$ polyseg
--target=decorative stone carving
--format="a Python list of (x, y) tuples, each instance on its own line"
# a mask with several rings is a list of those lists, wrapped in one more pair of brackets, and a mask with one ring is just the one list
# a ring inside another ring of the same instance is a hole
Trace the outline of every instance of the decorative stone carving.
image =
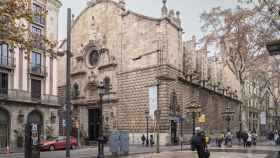
[(167, 0), (163, 0), (163, 6), (161, 10), (162, 17), (167, 17), (168, 15), (168, 9), (166, 5)]

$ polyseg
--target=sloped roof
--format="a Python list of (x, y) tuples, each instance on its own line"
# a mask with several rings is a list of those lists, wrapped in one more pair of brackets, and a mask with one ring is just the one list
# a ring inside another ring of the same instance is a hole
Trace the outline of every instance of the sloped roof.
[[(111, 0), (96, 0), (95, 2), (90, 5), (88, 5), (85, 9), (84, 8), (74, 21), (72, 25), (72, 27), (75, 25), (80, 18), (81, 16), (82, 15), (89, 9), (95, 6), (100, 3), (110, 3), (115, 5), (121, 9), (124, 9), (120, 4), (115, 1)], [(157, 18), (148, 16), (138, 13), (135, 12), (130, 10), (126, 10), (126, 14), (124, 15), (132, 14), (138, 17), (139, 17), (149, 20), (153, 21), (157, 21), (159, 22), (163, 20), (166, 20), (172, 25), (178, 29), (182, 29), (182, 28), (172, 22), (168, 17), (162, 18)]]

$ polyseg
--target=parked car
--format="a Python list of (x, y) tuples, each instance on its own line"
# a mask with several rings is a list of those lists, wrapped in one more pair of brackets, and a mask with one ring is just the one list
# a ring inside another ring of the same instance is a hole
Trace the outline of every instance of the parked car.
[[(42, 143), (44, 144), (41, 144), (40, 149), (40, 150), (45, 151), (52, 151), (64, 149), (66, 148), (66, 137), (64, 136), (59, 136), (50, 141), (47, 140)], [(71, 137), (70, 141), (70, 145), (71, 149), (75, 149), (78, 145), (77, 139), (73, 137)]]

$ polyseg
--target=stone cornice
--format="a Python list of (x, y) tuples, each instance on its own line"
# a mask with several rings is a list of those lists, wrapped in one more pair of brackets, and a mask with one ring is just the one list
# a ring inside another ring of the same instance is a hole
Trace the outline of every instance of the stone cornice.
[(0, 102), (12, 103), (13, 104), (15, 103), (28, 106), (34, 106), (34, 105), (38, 106), (49, 107), (56, 108), (58, 109), (62, 107), (60, 104), (47, 104), (37, 101), (39, 102), (33, 101), (20, 101), (14, 100), (4, 99), (0, 99)]
[(191, 85), (207, 91), (211, 93), (213, 93), (220, 96), (225, 97), (225, 98), (239, 103), (240, 104), (241, 104), (243, 103), (239, 100), (238, 99), (227, 96), (220, 93), (212, 90), (208, 88), (202, 86), (189, 81), (181, 77), (178, 77), (178, 81), (182, 82), (182, 83)]
[(62, 7), (63, 4), (62, 4), (60, 0), (49, 0), (49, 3), (51, 3), (55, 5), (58, 9)]
[(116, 67), (118, 65), (115, 63), (109, 63), (111, 64), (102, 65), (98, 67), (98, 70), (101, 70), (106, 69), (112, 67)]

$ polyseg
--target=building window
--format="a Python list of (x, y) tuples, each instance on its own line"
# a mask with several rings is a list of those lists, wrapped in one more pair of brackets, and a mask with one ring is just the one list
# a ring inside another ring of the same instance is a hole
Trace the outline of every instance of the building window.
[(32, 26), (31, 31), (33, 33), (37, 35), (42, 35), (42, 29), (34, 26)]
[(5, 73), (0, 72), (0, 94), (7, 94), (8, 92), (8, 75), (9, 74)]
[(105, 90), (105, 93), (109, 93), (111, 85), (110, 84), (110, 78), (109, 77), (105, 77), (103, 81)]
[(175, 91), (173, 91), (171, 95), (170, 104), (170, 109), (172, 113), (176, 113), (177, 109), (177, 96)]
[(37, 4), (33, 3), (33, 9), (32, 7), (34, 16), (34, 22), (41, 25), (45, 25), (45, 18), (43, 14), (44, 12), (44, 8), (41, 6)]
[(95, 50), (91, 51), (89, 55), (89, 60), (88, 58), (90, 66), (96, 66), (99, 60), (99, 56), (100, 58), (98, 51), (99, 50)]
[(39, 80), (31, 79), (31, 98), (36, 99), (41, 99), (41, 80)]
[(41, 66), (41, 54), (36, 52), (32, 52), (32, 58), (31, 67), (32, 73), (41, 74), (42, 71)]
[(76, 82), (73, 86), (72, 91), (72, 96), (73, 98), (77, 98), (80, 94), (80, 89), (78, 84)]
[(8, 44), (4, 43), (0, 43), (0, 65), (8, 65), (8, 58), (9, 54), (8, 53), (8, 48), (9, 50)]

